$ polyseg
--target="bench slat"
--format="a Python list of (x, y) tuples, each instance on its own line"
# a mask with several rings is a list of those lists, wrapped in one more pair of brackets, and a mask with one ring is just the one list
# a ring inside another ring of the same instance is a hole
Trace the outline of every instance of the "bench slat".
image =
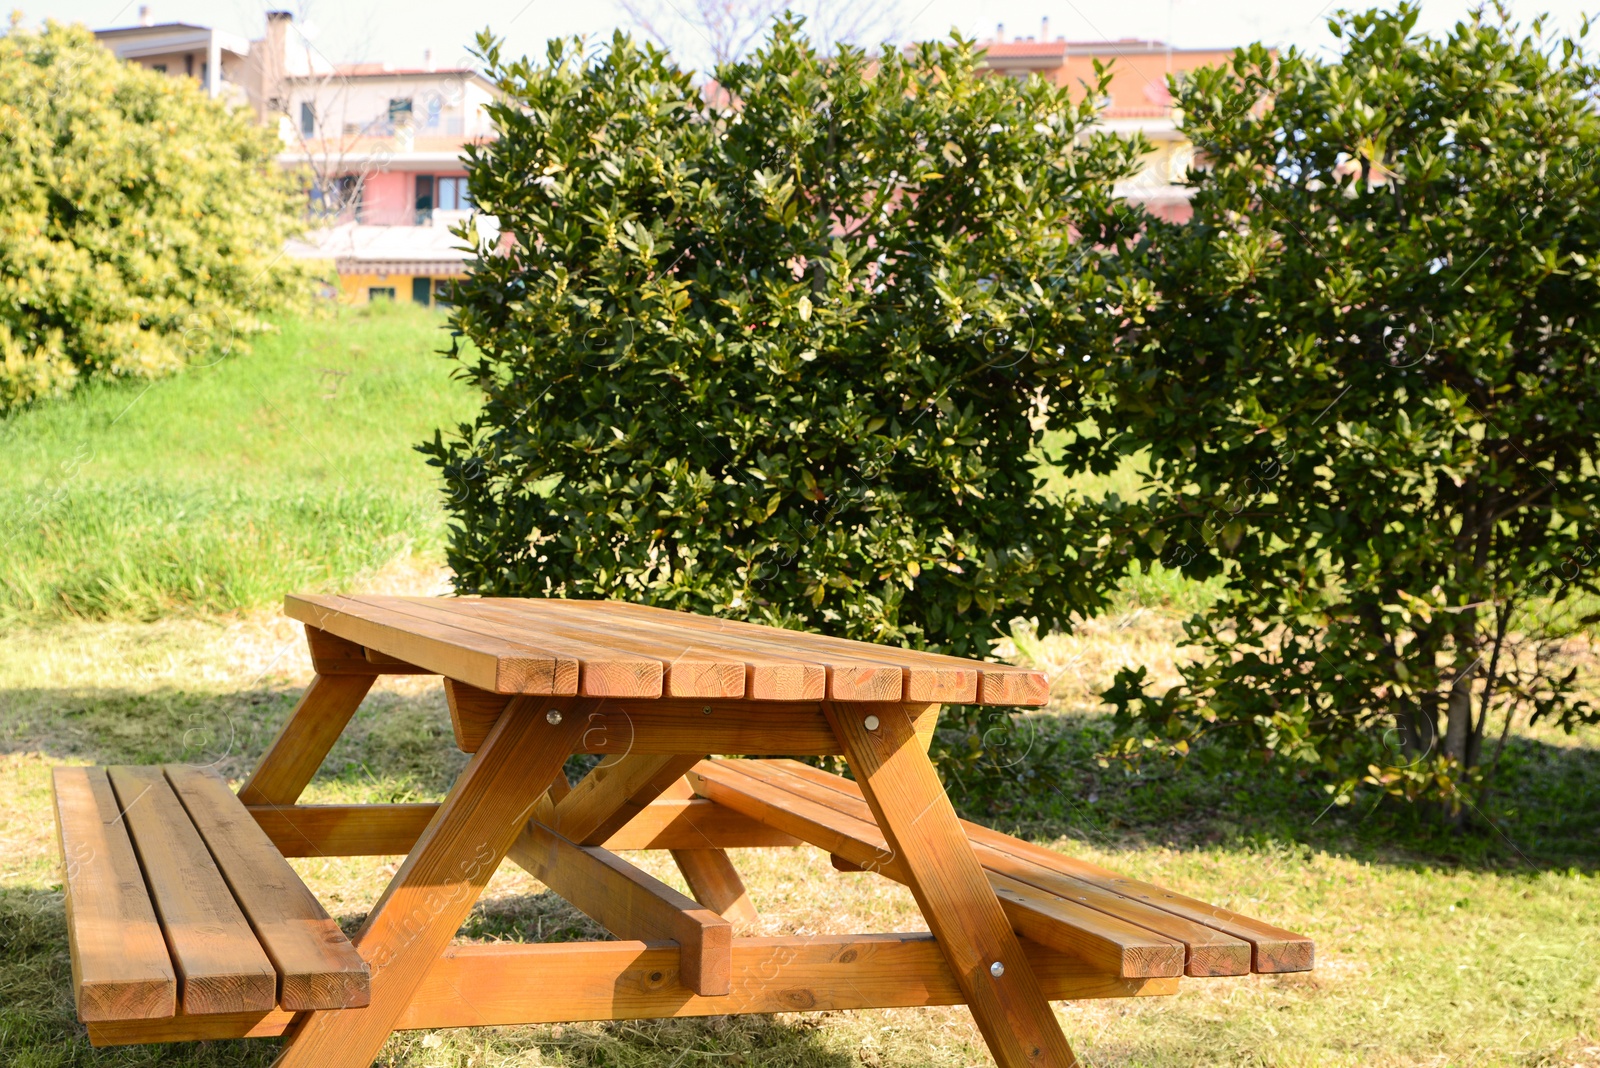
[[(1182, 943), (1186, 951), (1185, 974), (1196, 978), (1249, 974), (1251, 964), (1251, 945), (1211, 926), (1181, 917), (1105, 888), (997, 849), (994, 843), (1014, 839), (963, 821), (963, 827), (985, 869), (1026, 885), (1084, 905)], [(747, 773), (861, 819), (871, 819), (870, 811), (854, 783), (792, 760), (751, 761)]]
[[(1122, 977), (1178, 976), (1184, 968), (1184, 947), (1177, 941), (994, 872), (985, 873), (1009, 920), (1020, 934), (1068, 952)], [(909, 877), (874, 821), (857, 817), (742, 773), (757, 760), (703, 761), (689, 777), (703, 795), (807, 841), (866, 870), (875, 871), (900, 883)]]
[(64, 865), (64, 887), (74, 992), (79, 1019), (85, 1022), (166, 1018), (176, 1015), (178, 981), (107, 775), (102, 768), (60, 767), (53, 769), (54, 810)]
[(236, 796), (213, 774), (187, 765), (168, 765), (162, 770), (209, 849), (256, 936), (279, 975), (278, 1005), (287, 1010), (330, 1009), (364, 1006), (370, 1003), (370, 976), (365, 962)]
[[(1194, 899), (1148, 882), (1126, 878), (1107, 869), (966, 821), (961, 821), (970, 841), (1088, 884), (1216, 930), (1251, 947), (1251, 970), (1260, 973), (1279, 973), (1310, 970), (1314, 963), (1314, 946), (1311, 939), (1260, 920)], [(762, 761), (859, 798), (859, 788), (853, 783), (793, 760)]]
[(272, 1009), (275, 1004), (277, 976), (189, 818), (158, 767), (117, 766), (107, 770), (178, 973), (183, 1011), (191, 1015)]

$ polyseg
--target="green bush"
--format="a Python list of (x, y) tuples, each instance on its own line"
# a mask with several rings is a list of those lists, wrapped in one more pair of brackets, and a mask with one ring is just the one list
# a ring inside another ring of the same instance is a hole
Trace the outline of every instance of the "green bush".
[(1223, 575), (1225, 597), (1190, 627), (1205, 656), (1185, 670), (1186, 684), (1162, 696), (1146, 693), (1142, 671), (1126, 673), (1111, 691), (1131, 752), (1222, 742), (1214, 753), (1247, 751), (1296, 773), (1325, 772), (1339, 800), (1363, 783), (1400, 795), (1472, 801), (1514, 715), (1570, 724), (1592, 717), (1567, 640), (1585, 622), (1580, 604), (1597, 590), (1595, 519), (1600, 510), (1600, 290), (1594, 265), (1600, 261), (1600, 121), (1593, 104), (1597, 73), (1575, 42), (1529, 36), (1480, 12), (1441, 39), (1414, 35), (1416, 7), (1337, 18), (1346, 52), (1334, 63), (1252, 47), (1176, 87), (1185, 127), (1206, 163), (1192, 173), (1194, 219), (1187, 227), (1155, 223), (1128, 262), (1130, 325), (1105, 380), (1098, 423), (1113, 432), (1075, 445), (1080, 459), (1149, 452), (1150, 532), (1140, 551), (1196, 576)]
[(1114, 209), (1111, 181), (1130, 172), (1142, 144), (1086, 131), (1094, 108), (1045, 83), (982, 76), (973, 44), (959, 39), (871, 57), (852, 47), (821, 57), (795, 21), (783, 21), (751, 59), (723, 66), (706, 94), (664, 55), (617, 35), (606, 53), (587, 60), (579, 42), (552, 42), (545, 64), (503, 61), (494, 40), (479, 43), (505, 101), (493, 109), (500, 139), (471, 150), (471, 194), (514, 240), (505, 250), (482, 255), (456, 293), (452, 322), (482, 353), (460, 371), (486, 395), (479, 419), (423, 447), (451, 486), (451, 563), (462, 593), (624, 598), (855, 637), (986, 655), (998, 623), (1025, 611), (1051, 627), (1099, 603), (1115, 575), (1096, 565), (1102, 534), (1071, 508), (1042, 495), (1030, 452), (1058, 413), (1040, 406), (1044, 385), (1065, 394), (1111, 319), (1099, 249), (1120, 239), (1129, 219)]
[(13, 25), (0, 41), (0, 256), (0, 408), (69, 391), (81, 375), (153, 376), (230, 349), (265, 327), (260, 314), (281, 304), (297, 275), (280, 256), (300, 210), (291, 181), (275, 163), (276, 140), (249, 115), (209, 99), (192, 79), (167, 77), (117, 60), (84, 29), (51, 23), (37, 33)]

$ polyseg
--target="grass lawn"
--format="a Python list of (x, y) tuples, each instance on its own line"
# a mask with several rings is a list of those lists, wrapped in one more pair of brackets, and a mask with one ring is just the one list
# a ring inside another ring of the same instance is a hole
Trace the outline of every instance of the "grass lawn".
[[(432, 473), (408, 446), (467, 415), (473, 400), (431, 352), (437, 319), (405, 307), (290, 324), (247, 356), (151, 386), (96, 388), (2, 424), (0, 601), (0, 1065), (30, 1068), (100, 1065), (258, 1066), (272, 1062), (275, 1040), (91, 1050), (74, 1018), (49, 788), (50, 767), (63, 763), (211, 762), (236, 783), (259, 757), (311, 674), (298, 629), (271, 606), (286, 589), (323, 587), (439, 592), (442, 525)], [(1177, 618), (1204, 594), (1159, 574), (1129, 589), (1125, 610), (1067, 637), (1018, 634), (1015, 649), (1055, 675), (1056, 708), (1016, 722), (1030, 761), (1046, 753), (1066, 772), (1063, 789), (992, 797), (975, 817), (1101, 864), (1304, 932), (1317, 939), (1318, 969), (1309, 975), (1185, 981), (1177, 997), (1060, 1004), (1061, 1023), (1087, 1066), (1600, 1066), (1600, 728), (1570, 736), (1526, 732), (1515, 738), (1493, 830), (1456, 837), (1369, 799), (1331, 811), (1317, 786), (1250, 771), (1207, 775), (1196, 765), (1130, 780), (1091, 759), (1108, 727), (1088, 696), (1123, 663), (1144, 663), (1169, 678), (1179, 655)], [(969, 1014), (963, 1008), (407, 1033), (391, 1039), (382, 1063), (405, 1068), (517, 1065), (835, 1068), (989, 1063)], [(310, 788), (306, 801), (436, 800), (466, 761), (454, 748), (440, 685), (424, 676), (382, 680)], [(823, 853), (804, 849), (734, 852), (763, 918), (744, 934), (923, 929), (909, 893), (873, 875), (836, 873)], [(467, 940), (565, 940), (603, 936), (585, 917), (508, 864), (461, 932)], [(395, 870), (398, 857), (293, 862), (330, 911), (353, 930)], [(634, 853), (644, 868), (684, 889), (668, 857)]]
[(165, 380), (87, 385), (65, 403), (41, 405), (0, 423), (0, 623), (53, 618), (159, 618), (175, 611), (226, 612), (273, 603), (289, 588), (332, 588), (413, 553), (438, 557), (444, 528), (432, 471), (411, 447), (437, 428), (453, 426), (475, 408), (470, 389), (449, 379), (447, 362), (434, 353), (448, 341), (439, 315), (404, 303), (287, 322), (280, 333), (257, 340), (254, 349)]

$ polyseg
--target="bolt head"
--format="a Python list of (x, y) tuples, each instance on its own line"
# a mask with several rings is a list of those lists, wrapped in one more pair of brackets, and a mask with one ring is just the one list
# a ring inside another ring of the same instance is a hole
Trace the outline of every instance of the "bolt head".
[(713, 714), (713, 710), (711, 706), (707, 705), (702, 707), (702, 714), (709, 716)]
[(1003, 976), (1005, 969), (1003, 963), (999, 961), (995, 961), (990, 966), (989, 970), (991, 975), (996, 978)]
[(867, 730), (874, 731), (878, 729), (880, 725), (880, 719), (872, 714), (864, 718), (864, 725)]
[(553, 725), (559, 725), (562, 721), (562, 714), (559, 710), (551, 709), (546, 715), (547, 722)]

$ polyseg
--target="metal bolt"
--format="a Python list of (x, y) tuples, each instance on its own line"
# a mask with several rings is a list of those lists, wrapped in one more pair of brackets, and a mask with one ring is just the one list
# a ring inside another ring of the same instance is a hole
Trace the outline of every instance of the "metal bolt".
[(874, 731), (878, 729), (880, 724), (878, 717), (870, 715), (864, 718), (864, 725), (867, 730)]
[(546, 713), (547, 722), (553, 725), (559, 725), (562, 721), (562, 713), (558, 710), (552, 709)]
[(996, 978), (1003, 976), (1005, 969), (1003, 963), (999, 961), (995, 961), (991, 965), (989, 970), (991, 975)]
[(712, 715), (713, 710), (711, 706), (707, 705), (702, 707), (702, 714), (707, 716)]

